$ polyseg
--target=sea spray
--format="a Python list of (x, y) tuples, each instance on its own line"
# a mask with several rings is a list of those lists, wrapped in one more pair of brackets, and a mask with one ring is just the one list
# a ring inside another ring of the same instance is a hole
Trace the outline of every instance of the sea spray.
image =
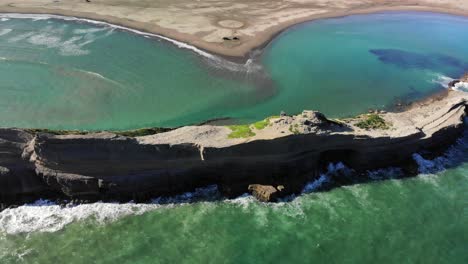
[[(178, 206), (184, 206), (194, 203), (224, 203), (231, 204), (246, 211), (255, 210), (259, 208), (273, 208), (276, 212), (284, 214), (290, 217), (305, 217), (303, 202), (310, 194), (320, 190), (332, 182), (332, 176), (346, 174), (348, 175), (353, 172), (342, 163), (329, 163), (327, 171), (321, 174), (319, 178), (304, 186), (303, 195), (299, 197), (294, 197), (271, 204), (258, 202), (253, 196), (246, 194), (234, 199), (221, 200), (221, 195), (215, 185), (171, 197), (164, 197), (154, 198), (151, 203), (146, 204), (124, 203), (108, 203), (100, 202), (89, 204), (69, 204), (62, 206), (47, 200), (39, 200), (32, 204), (28, 204), (0, 212), (0, 231), (9, 234), (40, 232), (54, 232), (62, 229), (69, 224), (74, 222), (92, 218), (98, 223), (103, 224), (115, 221), (123, 217), (131, 215), (140, 215), (158, 209), (168, 209)], [(431, 160), (426, 159), (417, 153), (412, 156), (419, 166), (419, 172), (423, 174), (433, 174), (444, 170), (448, 167), (456, 166), (467, 159), (468, 147), (468, 130), (460, 139), (441, 156)], [(401, 168), (390, 168), (368, 171), (369, 178), (379, 180), (403, 177)], [(330, 217), (335, 218), (339, 215), (335, 205), (336, 201), (330, 202), (322, 194), (316, 197), (318, 203), (329, 211)], [(360, 195), (364, 195), (361, 190), (356, 190), (360, 185), (355, 185), (343, 188), (352, 193), (358, 199), (365, 199)], [(264, 213), (259, 212), (261, 225), (266, 225), (267, 217)], [(362, 206), (367, 206), (369, 201), (357, 201)], [(397, 186), (401, 186), (398, 180), (392, 180)]]
[(0, 29), (0, 36), (2, 36), (6, 35), (12, 31), (12, 29), (6, 28), (2, 29)]
[(433, 159), (425, 159), (420, 153), (415, 153), (411, 156), (418, 166), (418, 172), (422, 174), (434, 174), (442, 171), (449, 167), (455, 167), (464, 162), (468, 160), (466, 153), (468, 152), (468, 118), (465, 118), (464, 130), (463, 134), (461, 138), (457, 139), (456, 143), (447, 149), (444, 154), (440, 156)]
[(5, 209), (0, 214), (0, 232), (4, 232), (8, 234), (12, 234), (36, 232), (55, 232), (62, 229), (70, 223), (87, 219), (92, 218), (99, 224), (109, 223), (129, 215), (140, 215), (153, 210), (164, 208), (171, 208), (175, 206), (180, 206), (202, 201), (213, 200), (219, 198), (219, 193), (216, 185), (203, 188), (199, 188), (192, 192), (185, 193), (171, 197), (161, 197), (152, 199), (152, 203), (142, 204), (137, 204), (132, 202), (126, 203), (119, 203), (99, 202), (87, 204), (75, 204), (71, 203), (63, 205), (47, 200), (39, 200), (31, 204), (27, 204), (14, 208)]
[(439, 74), (434, 74), (435, 77), (432, 80), (433, 83), (436, 83), (442, 85), (440, 86), (447, 89), (450, 83), (451, 82), (455, 80), (455, 79), (452, 78), (438, 73)]
[(459, 82), (455, 84), (453, 88), (455, 90), (464, 92), (468, 92), (468, 82)]

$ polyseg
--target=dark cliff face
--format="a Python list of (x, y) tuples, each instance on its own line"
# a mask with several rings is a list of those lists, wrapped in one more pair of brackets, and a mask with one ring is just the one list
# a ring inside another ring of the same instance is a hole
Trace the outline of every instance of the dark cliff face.
[(23, 151), (29, 142), (33, 139), (33, 135), (17, 129), (0, 129), (0, 207), (12, 203), (26, 201), (32, 199), (36, 199), (39, 195), (43, 195), (50, 191), (49, 187), (36, 174), (34, 170), (34, 165), (27, 160), (22, 158)]
[(49, 134), (33, 134), (17, 129), (0, 129), (0, 196), (2, 205), (17, 204), (39, 198), (59, 198), (89, 200), (129, 200), (144, 201), (155, 196), (170, 195), (209, 185), (217, 184), (225, 196), (235, 196), (247, 192), (249, 184), (259, 184), (277, 186), (284, 186), (283, 194), (299, 192), (307, 182), (317, 178), (321, 170), (330, 162), (341, 161), (358, 172), (391, 166), (405, 165), (411, 162), (413, 153), (429, 151), (433, 152), (444, 148), (453, 143), (462, 131), (466, 105), (465, 100), (448, 108), (447, 112), (439, 115), (418, 130), (398, 136), (380, 136), (349, 133), (332, 133), (292, 135), (266, 140), (257, 140), (221, 147), (201, 147), (195, 143), (165, 144), (160, 143), (144, 144), (137, 139), (106, 133), (83, 135), (61, 136)]

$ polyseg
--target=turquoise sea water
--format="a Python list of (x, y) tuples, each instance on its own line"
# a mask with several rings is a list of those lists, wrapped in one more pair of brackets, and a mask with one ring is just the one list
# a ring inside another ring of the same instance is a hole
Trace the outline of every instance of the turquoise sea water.
[(259, 120), (284, 110), (289, 113), (296, 113), (306, 109), (320, 110), (333, 117), (351, 116), (366, 111), (370, 108), (387, 108), (397, 103), (417, 99), (443, 88), (440, 82), (446, 81), (443, 76), (456, 78), (468, 68), (468, 18), (424, 13), (386, 13), (321, 20), (299, 25), (281, 34), (266, 47), (262, 54), (255, 56), (245, 64), (236, 64), (212, 55), (204, 56), (155, 37), (143, 36), (114, 28), (108, 25), (37, 17), (20, 19), (3, 17), (0, 24), (0, 126), (9, 126), (72, 129), (126, 129), (153, 126), (176, 126), (196, 123), (215, 118), (230, 117), (242, 123)]
[[(435, 81), (447, 81), (437, 75), (456, 77), (468, 59), (467, 19), (435, 14), (396, 14), (392, 13), (325, 20), (300, 25), (284, 33), (268, 46), (259, 60), (269, 81), (255, 67), (248, 71), (237, 70), (232, 78), (230, 69), (238, 66), (217, 64), (164, 42), (106, 28), (53, 20), (10, 20), (0, 22), (0, 35), (7, 28), (24, 26), (23, 34), (30, 34), (31, 27), (67, 35), (59, 40), (49, 40), (49, 47), (30, 35), (21, 40), (9, 39), (22, 33), (13, 30), (0, 36), (0, 57), (11, 58), (0, 61), (0, 88), (1, 125), (42, 126), (60, 128), (129, 128), (143, 125), (180, 124), (224, 115), (246, 120), (257, 119), (283, 109), (291, 112), (305, 108), (319, 109), (331, 115), (339, 116), (357, 113), (371, 107), (389, 105), (395, 100), (413, 99), (440, 88)], [(319, 187), (325, 185), (338, 166), (332, 166), (319, 180), (308, 185), (304, 194), (290, 201), (272, 204), (259, 203), (249, 195), (230, 200), (210, 200), (218, 195), (213, 187), (169, 199), (155, 199), (153, 204), (121, 204), (99, 203), (60, 207), (46, 201), (0, 212), (0, 263), (300, 263), (468, 263), (468, 133), (444, 155), (434, 160), (425, 160), (415, 154), (421, 175), (404, 179), (397, 168), (371, 172), (374, 182), (341, 187), (321, 192)], [(184, 67), (188, 75), (170, 75), (174, 69)], [(165, 66), (158, 69), (156, 61), (166, 53)], [(74, 46), (67, 41), (80, 34), (84, 35)], [(165, 85), (150, 86), (160, 78), (161, 71)], [(121, 52), (126, 49), (138, 50), (143, 55)], [(189, 74), (200, 78), (187, 83)], [(181, 108), (172, 113), (163, 107)], [(47, 67), (38, 66), (37, 60), (47, 63)], [(25, 105), (36, 111), (21, 111)], [(238, 98), (249, 98), (239, 106)], [(139, 111), (158, 108), (161, 112)], [(40, 85), (48, 79), (50, 86)], [(169, 93), (175, 97), (158, 97)]]
[(137, 205), (96, 203), (62, 208), (42, 202), (42, 206), (25, 206), (0, 212), (0, 263), (231, 263), (409, 263), (460, 264), (468, 262), (468, 252), (466, 248), (468, 241), (468, 133), (461, 142), (444, 156), (433, 160), (425, 160), (418, 158), (421, 174), (415, 178), (401, 179), (388, 179), (399, 175), (397, 169), (374, 172), (373, 177), (387, 180), (342, 187), (325, 192), (315, 192), (313, 186), (318, 186), (320, 181), (310, 184), (307, 193), (291, 201), (272, 204), (259, 203), (249, 196), (232, 200), (191, 202), (204, 195), (213, 196), (213, 190), (209, 189), (196, 193), (182, 195), (171, 200), (155, 200), (154, 204)]

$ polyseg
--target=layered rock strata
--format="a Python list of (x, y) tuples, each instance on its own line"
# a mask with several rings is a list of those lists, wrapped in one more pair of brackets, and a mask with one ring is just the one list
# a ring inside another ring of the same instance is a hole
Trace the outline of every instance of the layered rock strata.
[(284, 186), (284, 194), (299, 192), (307, 182), (319, 178), (319, 172), (330, 162), (340, 161), (359, 172), (373, 169), (407, 164), (412, 161), (412, 154), (443, 149), (454, 142), (462, 132), (468, 97), (466, 93), (451, 90), (446, 95), (416, 104), (406, 111), (399, 113), (384, 113), (363, 115), (355, 118), (331, 121), (318, 112), (307, 111), (295, 116), (283, 116), (267, 118), (262, 126), (250, 125), (251, 133), (244, 138), (232, 138), (233, 127), (203, 125), (199, 126), (189, 126), (158, 134), (138, 137), (126, 137), (107, 132), (78, 135), (55, 135), (47, 133), (35, 133), (13, 128), (0, 129), (0, 197), (2, 206), (26, 202), (39, 198), (54, 198), (88, 200), (144, 201), (152, 197), (170, 195), (192, 190), (199, 187), (216, 184), (225, 196), (231, 197), (247, 192), (250, 184)]

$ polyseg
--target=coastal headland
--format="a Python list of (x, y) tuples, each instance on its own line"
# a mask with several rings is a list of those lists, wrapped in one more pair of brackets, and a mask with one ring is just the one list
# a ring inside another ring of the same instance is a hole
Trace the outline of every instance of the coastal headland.
[(292, 25), (311, 20), (322, 18), (338, 17), (355, 14), (362, 14), (386, 11), (428, 11), (468, 16), (468, 2), (461, 0), (342, 0), (335, 1), (315, 0), (290, 0), (286, 1), (272, 0), (237, 1), (217, 0), (190, 1), (186, 0), (130, 0), (126, 1), (116, 0), (93, 0), (89, 1), (61, 0), (0, 0), (0, 12), (14, 13), (51, 14), (84, 18), (102, 21), (168, 37), (211, 52), (231, 57), (247, 57), (250, 51), (266, 44), (272, 37)]
[[(329, 120), (323, 114), (313, 111), (304, 111), (298, 115), (290, 116), (283, 113), (249, 125), (223, 126), (204, 125), (183, 127), (169, 131), (159, 130), (118, 134), (109, 132), (93, 133), (58, 131), (43, 131), (9, 128), (0, 129), (0, 196), (3, 208), (41, 198), (87, 201), (105, 200), (122, 201), (145, 201), (153, 197), (172, 195), (211, 185), (217, 185), (224, 196), (233, 197), (251, 191), (260, 199), (268, 201), (277, 196), (279, 191), (285, 194), (299, 193), (306, 183), (317, 179), (329, 163), (341, 162), (359, 173), (390, 166), (411, 167), (414, 153), (437, 153), (456, 141), (463, 129), (467, 106), (468, 94), (464, 92), (448, 90), (443, 93), (412, 105), (408, 110), (398, 113), (376, 111), (353, 118), (338, 120)], [(457, 85), (465, 84), (467, 80), (461, 80)]]

